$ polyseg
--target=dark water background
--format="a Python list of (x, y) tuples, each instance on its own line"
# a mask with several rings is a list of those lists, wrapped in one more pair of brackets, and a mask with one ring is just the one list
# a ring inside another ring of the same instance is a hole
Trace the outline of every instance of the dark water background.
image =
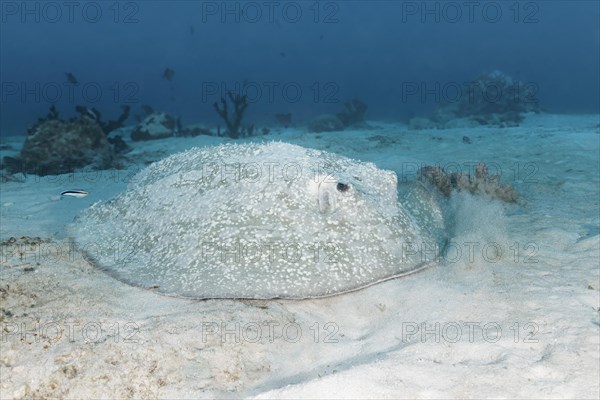
[[(291, 112), (297, 124), (318, 114), (340, 110), (343, 101), (356, 96), (369, 104), (368, 119), (404, 120), (416, 115), (425, 115), (441, 102), (452, 101), (469, 93), (469, 83), (480, 75), (497, 69), (534, 87), (544, 110), (559, 113), (595, 113), (599, 112), (600, 14), (598, 1), (287, 1), (216, 1), (110, 1), (74, 2), (1, 1), (0, 55), (1, 91), (0, 135), (19, 135), (54, 104), (65, 117), (73, 116), (75, 104), (97, 107), (107, 119), (116, 117), (122, 104), (129, 104), (136, 115), (143, 104), (181, 116), (184, 124), (203, 122), (215, 125), (219, 119), (211, 105), (230, 89), (244, 92), (251, 101), (246, 118), (258, 124), (275, 124), (274, 113)], [(167, 67), (175, 72), (170, 80), (162, 76)], [(72, 73), (79, 84), (68, 83), (66, 72)]]

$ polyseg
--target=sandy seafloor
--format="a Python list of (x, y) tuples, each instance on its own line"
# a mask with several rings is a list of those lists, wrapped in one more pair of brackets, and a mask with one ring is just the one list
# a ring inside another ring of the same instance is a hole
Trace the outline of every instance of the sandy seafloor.
[[(28, 237), (2, 247), (0, 297), (1, 310), (0, 397), (5, 398), (408, 398), (598, 398), (600, 394), (600, 220), (600, 144), (600, 116), (531, 115), (517, 128), (475, 128), (411, 131), (403, 124), (370, 121), (376, 130), (313, 134), (300, 129), (277, 130), (268, 136), (243, 140), (278, 140), (321, 149), (376, 163), (380, 167), (396, 171), (401, 178), (414, 179), (414, 165), (437, 164), (451, 168), (483, 161), (502, 174), (502, 181), (514, 185), (521, 197), (515, 205), (463, 194), (455, 195), (447, 204), (454, 250), (433, 267), (415, 275), (379, 284), (360, 291), (327, 299), (296, 301), (194, 301), (170, 297), (124, 284), (94, 267), (70, 246), (65, 227), (83, 209), (96, 201), (110, 198), (124, 189), (130, 175), (146, 163), (194, 146), (206, 146), (229, 140), (215, 137), (177, 138), (132, 144), (129, 169), (96, 173), (89, 171), (55, 177), (30, 177), (2, 183), (0, 239)], [(5, 137), (1, 156), (15, 154), (24, 138)], [(91, 192), (87, 198), (58, 198), (60, 190), (82, 188)]]

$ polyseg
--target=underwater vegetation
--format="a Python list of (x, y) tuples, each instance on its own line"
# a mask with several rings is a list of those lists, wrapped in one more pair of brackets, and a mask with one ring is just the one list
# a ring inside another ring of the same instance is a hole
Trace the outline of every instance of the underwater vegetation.
[[(424, 268), (433, 260), (409, 247), (417, 244), (441, 251), (446, 239), (444, 218), (435, 195), (417, 184), (402, 201), (398, 201), (397, 178), (395, 172), (378, 169), (374, 164), (357, 161), (331, 153), (279, 142), (232, 144), (193, 149), (173, 155), (152, 164), (135, 176), (126, 190), (113, 200), (97, 203), (83, 212), (70, 229), (78, 246), (99, 266), (123, 281), (167, 294), (197, 298), (303, 298), (329, 296), (353, 290)], [(226, 166), (240, 165), (240, 170), (222, 169)]]
[(142, 111), (142, 115), (136, 115), (135, 117), (138, 122), (132, 131), (130, 136), (133, 141), (140, 141), (161, 139), (176, 136), (181, 136), (192, 137), (200, 135), (206, 135), (211, 136), (215, 134), (207, 127), (201, 124), (195, 124), (187, 126), (182, 126), (181, 119), (165, 112), (157, 112), (150, 106), (145, 104), (141, 106)]
[(176, 118), (169, 114), (162, 112), (152, 112), (136, 125), (131, 133), (131, 138), (133, 141), (152, 140), (175, 136), (181, 127), (179, 118)]
[(447, 128), (468, 126), (491, 125), (502, 127), (516, 127), (522, 122), (524, 113), (540, 111), (539, 102), (536, 95), (536, 86), (514, 80), (509, 76), (500, 71), (494, 71), (490, 73), (482, 75), (469, 84), (469, 89), (459, 97), (457, 101), (447, 102), (437, 107), (430, 117), (414, 117), (409, 122), (409, 126), (413, 129)]
[[(106, 122), (102, 121), (101, 113), (93, 107), (92, 109), (96, 117), (96, 121), (101, 127), (103, 131), (106, 135), (124, 126), (130, 114), (130, 107), (127, 105), (121, 106), (122, 112), (116, 120), (110, 120)], [(77, 106), (76, 109), (83, 116), (87, 109), (81, 106)]]
[[(241, 123), (248, 104), (247, 100), (247, 96), (236, 94), (229, 92), (228, 97), (234, 108), (232, 116), (229, 112), (227, 102), (225, 98), (221, 98), (221, 108), (216, 101), (213, 105), (216, 112), (223, 120), (227, 128), (226, 135), (234, 139), (240, 138), (243, 134), (241, 127)], [(248, 128), (250, 131), (254, 128)], [(249, 132), (250, 135), (253, 132)]]
[(334, 115), (330, 114), (321, 114), (311, 120), (308, 124), (308, 131), (316, 133), (339, 131), (350, 128), (357, 128), (368, 129), (369, 127), (365, 122), (365, 115), (368, 108), (366, 104), (358, 99), (354, 98), (353, 99), (346, 101), (343, 106), (343, 110)]
[(368, 108), (366, 104), (358, 99), (354, 98), (344, 103), (344, 109), (336, 114), (337, 118), (342, 122), (344, 129), (351, 127), (355, 128), (362, 127), (365, 123), (365, 115)]
[[(56, 108), (52, 106), (48, 114), (28, 129), (26, 141), (18, 157), (4, 157), (3, 164), (10, 173), (21, 172), (44, 175), (64, 173), (73, 169), (89, 166), (100, 169), (109, 167), (116, 155), (128, 152), (130, 148), (120, 135), (110, 133), (124, 126), (129, 117), (130, 106), (123, 106), (121, 114), (114, 120), (104, 121), (98, 109), (76, 106), (79, 117), (65, 121), (61, 119)], [(516, 126), (521, 122), (525, 113), (540, 111), (534, 88), (529, 85), (514, 80), (502, 72), (494, 71), (477, 78), (473, 83), (469, 95), (462, 96), (455, 102), (450, 102), (440, 105), (429, 118), (418, 117), (411, 119), (409, 124), (412, 129), (443, 128), (486, 125)], [(129, 134), (132, 141), (140, 141), (162, 139), (176, 136), (189, 137), (201, 135), (224, 136), (235, 139), (268, 134), (269, 128), (255, 129), (254, 124), (244, 124), (249, 102), (246, 96), (229, 91), (220, 101), (213, 104), (213, 108), (225, 125), (224, 131), (218, 125), (215, 130), (201, 123), (183, 127), (180, 118), (169, 113), (156, 111), (149, 105), (141, 105), (142, 114), (135, 116), (138, 121)], [(308, 122), (307, 131), (316, 133), (341, 131), (349, 129), (373, 129), (364, 121), (368, 106), (356, 97), (343, 102), (341, 110), (334, 114), (320, 114)], [(428, 171), (428, 175), (435, 174), (438, 188), (446, 193), (448, 187), (464, 190), (477, 191), (486, 186), (487, 194), (494, 193), (497, 198), (509, 199), (512, 195), (507, 192), (501, 196), (502, 189), (492, 190), (493, 177), (481, 176), (445, 176), (445, 171)], [(275, 114), (275, 120), (286, 129), (292, 125), (292, 112)], [(162, 77), (168, 80), (173, 79), (174, 71), (167, 68)], [(68, 80), (76, 82), (76, 78), (67, 72)], [(472, 140), (465, 136), (462, 141), (468, 145)]]
[(279, 124), (285, 128), (291, 127), (292, 123), (292, 113), (279, 113), (275, 115), (275, 118)]
[(341, 131), (345, 128), (342, 123), (337, 116), (330, 114), (322, 114), (313, 118), (308, 124), (307, 128), (309, 132), (317, 133), (326, 132), (330, 132)]
[(131, 134), (131, 140), (136, 141), (161, 139), (175, 136), (192, 137), (200, 135), (217, 136), (227, 136), (233, 139), (237, 139), (260, 134), (264, 135), (269, 133), (269, 129), (265, 127), (259, 130), (255, 130), (254, 125), (250, 124), (245, 126), (242, 123), (248, 104), (247, 97), (229, 92), (228, 97), (230, 102), (233, 106), (233, 112), (231, 112), (228, 103), (225, 98), (221, 98), (221, 107), (216, 101), (213, 105), (215, 110), (225, 123), (226, 128), (223, 133), (218, 125), (215, 131), (202, 124), (195, 124), (188, 126), (182, 126), (181, 119), (165, 112), (155, 112), (151, 106), (145, 105), (141, 106), (145, 117), (137, 116), (139, 122), (134, 128)]
[(127, 151), (128, 147), (120, 136), (108, 137), (108, 133), (123, 126), (129, 115), (129, 106), (122, 106), (122, 113), (116, 120), (102, 121), (100, 112), (94, 108), (90, 109), (80, 106), (75, 107), (79, 115), (66, 121), (61, 119), (55, 107), (51, 106), (47, 116), (39, 119), (32, 127), (28, 129), (26, 139), (18, 157), (5, 157), (3, 161), (9, 172), (14, 173), (20, 172), (36, 174), (40, 176), (70, 172), (75, 168), (90, 166), (99, 169), (108, 168), (117, 153)]

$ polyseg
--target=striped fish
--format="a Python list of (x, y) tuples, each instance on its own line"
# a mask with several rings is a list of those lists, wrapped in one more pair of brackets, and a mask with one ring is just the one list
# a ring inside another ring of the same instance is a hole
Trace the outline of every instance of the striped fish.
[(83, 190), (67, 190), (62, 192), (61, 191), (61, 196), (68, 196), (80, 198), (86, 197), (89, 193), (87, 191)]

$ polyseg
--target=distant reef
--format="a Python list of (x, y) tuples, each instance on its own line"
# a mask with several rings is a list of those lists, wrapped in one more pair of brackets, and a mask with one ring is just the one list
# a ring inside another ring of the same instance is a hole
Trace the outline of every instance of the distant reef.
[(96, 169), (103, 169), (109, 167), (118, 153), (127, 151), (129, 148), (119, 135), (108, 137), (109, 133), (123, 126), (129, 115), (129, 106), (123, 106), (121, 115), (114, 121), (102, 121), (100, 112), (93, 108), (91, 109), (77, 105), (76, 110), (79, 115), (68, 120), (61, 119), (55, 107), (51, 106), (48, 114), (44, 117), (39, 119), (32, 127), (28, 129), (26, 139), (18, 157), (5, 157), (3, 163), (10, 173), (23, 172), (42, 176), (59, 174), (71, 172), (77, 168), (90, 167)]
[(514, 80), (503, 72), (498, 70), (482, 75), (469, 84), (456, 101), (451, 102), (447, 101), (436, 108), (430, 117), (414, 117), (409, 122), (409, 128), (414, 129), (437, 129), (467, 127), (474, 127), (484, 125), (503, 127), (516, 127), (523, 121), (525, 113), (534, 112), (540, 112), (539, 102), (536, 95), (535, 85)]
[(342, 131), (348, 129), (372, 129), (365, 121), (365, 115), (368, 108), (366, 104), (357, 98), (353, 98), (345, 102), (342, 110), (334, 115), (332, 114), (322, 114), (317, 116), (310, 120), (307, 127), (308, 131), (316, 133)]
[(133, 141), (152, 140), (175, 136), (180, 129), (180, 122), (179, 118), (176, 118), (169, 114), (162, 112), (152, 112), (136, 125), (131, 133), (131, 138)]

